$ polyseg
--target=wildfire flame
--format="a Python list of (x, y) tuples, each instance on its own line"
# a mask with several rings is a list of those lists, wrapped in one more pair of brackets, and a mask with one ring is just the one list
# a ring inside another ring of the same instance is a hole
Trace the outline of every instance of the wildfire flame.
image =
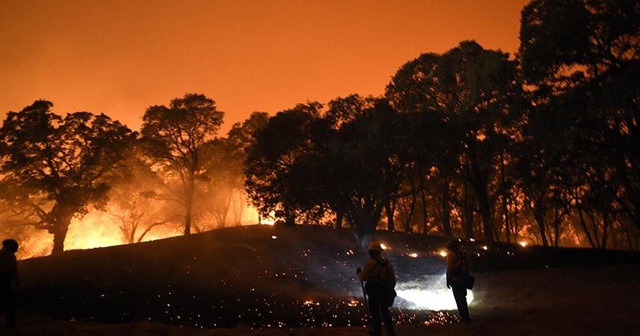
[[(110, 246), (128, 244), (121, 230), (119, 220), (111, 214), (105, 211), (93, 210), (88, 213), (81, 218), (76, 218), (72, 219), (64, 244), (65, 250), (89, 249)], [(53, 246), (53, 236), (45, 231), (38, 231), (28, 232), (24, 235), (28, 237), (20, 242), (20, 249), (17, 255), (18, 259), (24, 259), (42, 256), (50, 254)], [(157, 226), (143, 236), (142, 241), (149, 241), (167, 238), (181, 235), (182, 231), (175, 227)], [(252, 207), (246, 207), (242, 213), (241, 225), (249, 225), (258, 223), (258, 212)], [(262, 220), (262, 224), (269, 224), (269, 221)]]

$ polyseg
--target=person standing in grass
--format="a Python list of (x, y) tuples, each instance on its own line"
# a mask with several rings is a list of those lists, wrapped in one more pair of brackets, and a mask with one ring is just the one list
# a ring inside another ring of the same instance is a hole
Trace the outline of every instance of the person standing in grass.
[(452, 239), (445, 244), (447, 249), (446, 262), (446, 277), (447, 287), (452, 289), (454, 297), (460, 317), (465, 324), (471, 322), (468, 305), (466, 298), (467, 294), (467, 287), (465, 275), (469, 275), (470, 260), (466, 252), (460, 247), (460, 243), (458, 239)]
[(395, 296), (395, 289), (396, 279), (393, 267), (389, 261), (381, 256), (383, 250), (380, 243), (372, 242), (368, 250), (370, 258), (366, 262), (363, 269), (358, 268), (357, 273), (360, 280), (366, 282), (365, 290), (368, 297), (368, 307), (371, 319), (371, 323), (373, 331), (373, 336), (382, 336), (382, 323), (384, 323), (388, 336), (395, 336), (394, 327), (389, 308), (393, 303)]
[(7, 239), (2, 242), (2, 247), (0, 250), (0, 305), (3, 306), (6, 314), (6, 324), (7, 328), (13, 328), (16, 324), (16, 300), (14, 290), (14, 286), (20, 287), (20, 283), (18, 275), (17, 264), (17, 259), (15, 255), (19, 246), (17, 241), (13, 239)]

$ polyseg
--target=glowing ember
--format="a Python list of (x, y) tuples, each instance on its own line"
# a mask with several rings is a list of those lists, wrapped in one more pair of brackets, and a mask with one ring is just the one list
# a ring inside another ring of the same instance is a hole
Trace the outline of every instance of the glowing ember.
[(427, 326), (440, 325), (444, 325), (452, 323), (452, 321), (457, 319), (457, 318), (449, 313), (445, 312), (437, 312), (432, 318), (423, 322), (422, 324)]
[(350, 307), (356, 307), (360, 304), (358, 300), (353, 299), (351, 300), (346, 304)]
[(482, 249), (486, 251), (487, 249), (488, 251), (488, 246), (484, 245), (486, 246), (482, 246)]
[(520, 241), (519, 244), (520, 245), (523, 247), (527, 247), (528, 245), (529, 244), (525, 241)]
[[(361, 263), (360, 254), (350, 249), (341, 250), (329, 257), (321, 248), (304, 246), (289, 252), (305, 259), (303, 263), (318, 263), (319, 267), (313, 272), (306, 272), (295, 265), (266, 266), (255, 271), (255, 278), (249, 278), (250, 286), (238, 286), (238, 277), (243, 276), (233, 268), (219, 275), (220, 279), (215, 279), (217, 295), (203, 295), (199, 292), (180, 293), (168, 284), (151, 283), (143, 288), (126, 286), (121, 290), (110, 292), (104, 290), (81, 292), (74, 288), (38, 293), (38, 301), (65, 303), (60, 307), (90, 307), (136, 307), (142, 304), (145, 309), (110, 309), (99, 312), (88, 310), (64, 308), (59, 313), (63, 318), (83, 320), (107, 320), (115, 322), (151, 321), (196, 328), (214, 328), (247, 325), (253, 328), (273, 328), (366, 326), (368, 322), (366, 308), (362, 295), (361, 283), (355, 277), (355, 267)], [(416, 253), (417, 248), (405, 246), (397, 264), (401, 273), (403, 264), (410, 264), (411, 276), (402, 276), (396, 288), (398, 297), (391, 311), (398, 325), (442, 325), (456, 322), (455, 303), (451, 290), (447, 289), (441, 270), (444, 265), (434, 251), (430, 253)], [(313, 299), (282, 289), (267, 292), (260, 283), (284, 283), (293, 279), (294, 283), (309, 284), (318, 289), (342, 287), (349, 293), (348, 297), (319, 295)], [(194, 267), (201, 258), (191, 257), (185, 267), (179, 270), (186, 279), (196, 273)], [(284, 234), (273, 235), (273, 229), (267, 229), (272, 235), (264, 234), (263, 240), (278, 239), (285, 243), (289, 241)], [(425, 261), (425, 270), (416, 270), (415, 266)], [(352, 281), (335, 280), (350, 278), (344, 274), (353, 276)], [(468, 293), (468, 302), (473, 301), (473, 293)], [(335, 258), (335, 263), (327, 263), (328, 258)], [(433, 268), (438, 268), (437, 275), (432, 275)], [(425, 258), (415, 259), (419, 254)], [(413, 281), (404, 281), (411, 277)]]
[(441, 250), (437, 253), (442, 257), (446, 257), (448, 253), (447, 251), (443, 249), (444, 250)]
[(381, 243), (380, 246), (381, 246), (383, 250), (390, 250), (391, 248), (383, 243)]

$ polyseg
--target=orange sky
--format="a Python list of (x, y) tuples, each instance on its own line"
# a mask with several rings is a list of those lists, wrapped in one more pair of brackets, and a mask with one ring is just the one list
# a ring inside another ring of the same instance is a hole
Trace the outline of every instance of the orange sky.
[(123, 122), (135, 131), (139, 129), (145, 109), (152, 105), (167, 105), (171, 99), (190, 93), (202, 93), (215, 100), (219, 109), (226, 113), (222, 136), (233, 123), (244, 120), (254, 111), (277, 112), (307, 101), (326, 103), (332, 99), (353, 93), (379, 95), (400, 66), (425, 52), (445, 52), (467, 39), (474, 39), (486, 49), (499, 49), (512, 53), (517, 50), (520, 12), (527, 0), (185, 0), (2, 0), (0, 4), (0, 117), (4, 120), (7, 111), (19, 111), (37, 99), (46, 99), (54, 102), (54, 111), (59, 114), (77, 111), (104, 113)]

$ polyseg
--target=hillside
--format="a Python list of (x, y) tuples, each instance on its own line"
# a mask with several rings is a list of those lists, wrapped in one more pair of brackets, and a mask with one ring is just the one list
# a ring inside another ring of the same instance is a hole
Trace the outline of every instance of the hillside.
[[(200, 234), (132, 245), (68, 252), (58, 255), (22, 261), (20, 265), (24, 288), (20, 294), (21, 313), (30, 325), (21, 329), (24, 335), (46, 327), (52, 335), (58, 327), (63, 329), (60, 334), (77, 334), (69, 330), (88, 324), (106, 332), (120, 326), (129, 326), (124, 334), (145, 335), (147, 329), (162, 328), (167, 335), (172, 330), (210, 329), (216, 333), (259, 329), (262, 335), (279, 330), (324, 330), (325, 334), (347, 330), (354, 333), (362, 332), (366, 324), (361, 285), (355, 276), (355, 269), (366, 260), (366, 253), (358, 249), (351, 231), (311, 226), (291, 228), (276, 226), (251, 226), (223, 229)], [(561, 330), (566, 323), (576, 323), (583, 314), (572, 310), (584, 310), (590, 315), (591, 330), (611, 330), (610, 321), (619, 321), (622, 333), (634, 321), (623, 316), (639, 310), (639, 300), (627, 301), (627, 293), (640, 293), (640, 268), (638, 263), (619, 263), (640, 260), (637, 253), (601, 252), (498, 245), (467, 244), (474, 257), (478, 285), (473, 292), (472, 313), (477, 318), (474, 328), (492, 330), (507, 319), (538, 328), (545, 327), (530, 319), (544, 319), (554, 315), (562, 316), (554, 328)], [(391, 248), (385, 253), (397, 268), (399, 297), (394, 308), (394, 315), (401, 331), (413, 333), (414, 328), (428, 328), (433, 332), (440, 330), (462, 330), (452, 309), (453, 299), (443, 284), (444, 260), (437, 254), (446, 241), (439, 237), (380, 232), (376, 237)], [(615, 306), (601, 311), (598, 305), (604, 300)], [(515, 334), (518, 325), (508, 325)]]
[[(58, 255), (24, 261), (20, 267), (25, 288), (23, 308), (27, 311), (58, 318), (110, 322), (151, 321), (191, 327), (232, 327), (242, 323), (254, 327), (283, 326), (363, 325), (361, 307), (352, 300), (362, 297), (361, 285), (355, 276), (355, 269), (366, 260), (366, 253), (359, 250), (350, 230), (336, 230), (324, 227), (249, 226), (224, 229), (185, 237), (178, 237), (139, 244), (68, 252)], [(387, 254), (397, 265), (399, 277), (419, 276), (443, 272), (443, 260), (430, 255), (444, 244), (442, 238), (411, 237), (406, 235), (381, 233), (381, 239), (393, 249)], [(421, 258), (409, 257), (408, 253), (421, 253)], [(317, 304), (331, 305), (318, 312)]]

